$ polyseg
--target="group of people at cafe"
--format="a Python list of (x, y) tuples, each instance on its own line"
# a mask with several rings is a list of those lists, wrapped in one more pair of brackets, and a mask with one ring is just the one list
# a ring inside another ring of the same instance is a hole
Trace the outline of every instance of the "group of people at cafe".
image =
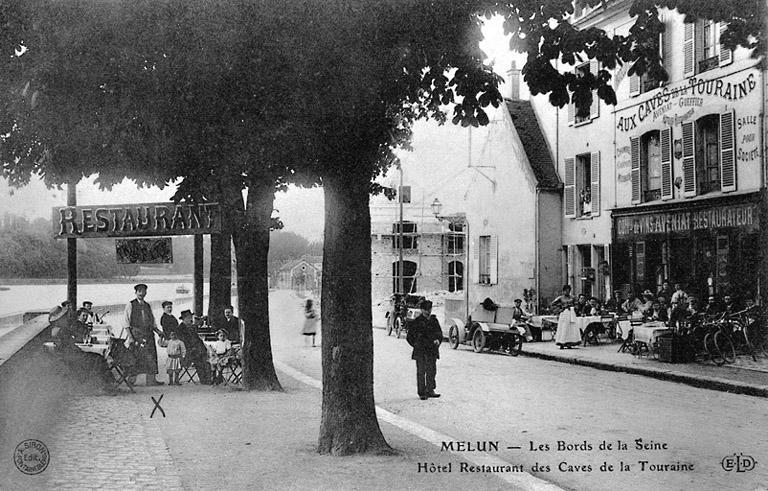
[[(196, 318), (190, 310), (182, 311), (178, 320), (173, 314), (173, 303), (169, 301), (162, 302), (163, 313), (160, 318), (159, 329), (150, 304), (145, 299), (148, 289), (147, 284), (137, 284), (134, 288), (135, 298), (125, 305), (121, 328), (112, 329), (114, 335), (121, 339), (133, 355), (131, 375), (146, 374), (146, 386), (161, 385), (165, 383), (157, 379), (158, 365), (157, 344), (167, 349), (166, 370), (170, 385), (180, 385), (180, 375), (185, 367), (193, 366), (201, 383), (206, 384), (223, 383), (223, 369), (231, 363), (235, 357), (241, 334), (241, 326), (232, 306), (225, 307), (221, 320), (217, 322), (216, 340), (206, 344), (197, 332), (203, 320)], [(75, 321), (68, 320), (69, 304), (65, 302), (50, 313), (52, 332), (58, 352), (71, 365), (82, 368), (81, 372), (88, 373), (109, 382), (109, 369), (102, 356), (99, 362), (90, 353), (83, 353), (77, 343), (89, 342), (91, 329), (94, 320), (99, 321), (98, 317), (91, 311), (92, 303), (78, 310)]]
[(650, 321), (660, 322), (671, 327), (676, 327), (679, 323), (708, 318), (716, 318), (754, 305), (754, 299), (748, 294), (741, 305), (730, 293), (720, 297), (713, 295), (708, 296), (706, 302), (702, 302), (698, 297), (685, 291), (681, 282), (675, 283), (673, 288), (670, 280), (665, 280), (655, 293), (649, 290), (633, 293), (624, 298), (621, 291), (615, 292), (614, 296), (602, 305), (596, 297), (587, 298), (583, 293), (575, 297), (571, 293), (571, 285), (565, 285), (562, 290), (562, 294), (551, 303), (551, 309), (558, 317), (558, 326), (554, 341), (563, 349), (572, 347), (581, 343), (583, 334), (574, 321), (576, 317), (612, 314)]

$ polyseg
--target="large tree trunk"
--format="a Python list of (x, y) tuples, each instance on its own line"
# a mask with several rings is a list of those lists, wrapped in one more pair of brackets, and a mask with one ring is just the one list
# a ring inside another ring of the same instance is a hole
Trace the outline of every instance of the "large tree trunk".
[(234, 214), (238, 207), (238, 199), (242, 208), (242, 196), (239, 187), (224, 187), (217, 200), (221, 209), (222, 230), (221, 234), (211, 234), (211, 254), (209, 279), (210, 285), (208, 316), (210, 324), (217, 327), (224, 320), (223, 309), (232, 304), (231, 249)]
[(270, 182), (251, 185), (248, 189), (247, 205), (243, 214), (238, 221), (237, 231), (234, 235), (237, 262), (239, 314), (244, 324), (244, 332), (242, 345), (243, 355), (243, 385), (246, 390), (282, 390), (275, 371), (272, 357), (269, 324), (268, 279), (267, 256), (268, 256), (271, 218), (274, 199), (274, 183)]
[(349, 175), (342, 177), (324, 177), (325, 217), (322, 287), (322, 378), (323, 386), (322, 417), (317, 451), (324, 454), (342, 455), (367, 452), (386, 452), (391, 451), (380, 430), (376, 416), (373, 389), (373, 344), (371, 306), (371, 265), (369, 187), (368, 178), (356, 175)]

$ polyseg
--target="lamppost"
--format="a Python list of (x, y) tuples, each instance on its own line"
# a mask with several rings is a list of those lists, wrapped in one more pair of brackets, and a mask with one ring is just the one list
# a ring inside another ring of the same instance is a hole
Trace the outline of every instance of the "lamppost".
[(469, 264), (469, 224), (465, 214), (441, 215), (442, 205), (438, 198), (435, 198), (430, 206), (433, 214), (441, 223), (446, 221), (452, 224), (461, 224), (464, 238), (464, 245), (463, 249), (464, 255), (463, 276), (462, 280), (465, 297), (465, 318), (469, 318), (469, 278), (471, 278)]

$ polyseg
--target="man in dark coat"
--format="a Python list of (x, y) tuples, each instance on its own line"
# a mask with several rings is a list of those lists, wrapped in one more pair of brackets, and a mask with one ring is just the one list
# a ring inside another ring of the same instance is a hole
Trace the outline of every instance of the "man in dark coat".
[(179, 321), (172, 315), (173, 305), (172, 301), (162, 301), (163, 313), (161, 316), (160, 323), (163, 333), (163, 337), (166, 339), (170, 339), (170, 333), (178, 330)]
[(226, 332), (228, 340), (233, 343), (240, 343), (240, 322), (239, 318), (233, 315), (234, 310), (233, 306), (227, 306), (224, 310), (224, 319), (221, 328)]
[(177, 333), (178, 338), (185, 344), (186, 354), (182, 362), (182, 366), (194, 365), (196, 369), (198, 377), (201, 383), (207, 385), (211, 383), (211, 375), (207, 349), (204, 343), (200, 338), (197, 332), (197, 327), (194, 322), (194, 314), (189, 310), (185, 310), (181, 312), (181, 323), (178, 324)]
[(422, 313), (409, 324), (407, 335), (407, 341), (413, 348), (412, 359), (416, 361), (417, 375), (417, 391), (421, 400), (425, 400), (431, 397), (438, 398), (440, 394), (435, 393), (436, 384), (435, 380), (436, 372), (436, 361), (439, 357), (439, 346), (443, 337), (442, 331), (436, 316), (431, 315), (432, 302), (425, 299), (420, 302), (419, 307)]
[(137, 284), (134, 288), (136, 298), (127, 304), (125, 308), (123, 323), (127, 330), (129, 343), (137, 343), (140, 347), (140, 362), (136, 373), (146, 373), (146, 386), (162, 385), (164, 383), (157, 380), (156, 375), (158, 374), (157, 353), (154, 334), (157, 329), (151, 306), (144, 300), (148, 289), (146, 284)]

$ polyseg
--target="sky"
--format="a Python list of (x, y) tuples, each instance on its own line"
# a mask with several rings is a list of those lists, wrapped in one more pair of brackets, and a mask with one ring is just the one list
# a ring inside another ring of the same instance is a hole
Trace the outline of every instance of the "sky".
[[(292, 187), (286, 192), (277, 194), (275, 198), (275, 208), (284, 224), (284, 230), (298, 233), (311, 240), (322, 240), (324, 217), (323, 193), (321, 188), (305, 189)], [(50, 217), (52, 207), (66, 205), (66, 190), (48, 189), (40, 180), (33, 177), (32, 183), (22, 188), (13, 188), (4, 180), (0, 178), (0, 216), (6, 212), (24, 216), (30, 219)], [(136, 203), (169, 201), (175, 191), (175, 187), (171, 186), (164, 189), (152, 188), (138, 189), (132, 181), (126, 181), (116, 186), (110, 191), (100, 191), (94, 183), (95, 175), (80, 182), (77, 187), (77, 201), (78, 205)], [(508, 40), (503, 36), (500, 17), (486, 21), (483, 31), (485, 38), (481, 46), (498, 73), (504, 76), (515, 56), (508, 50)]]

